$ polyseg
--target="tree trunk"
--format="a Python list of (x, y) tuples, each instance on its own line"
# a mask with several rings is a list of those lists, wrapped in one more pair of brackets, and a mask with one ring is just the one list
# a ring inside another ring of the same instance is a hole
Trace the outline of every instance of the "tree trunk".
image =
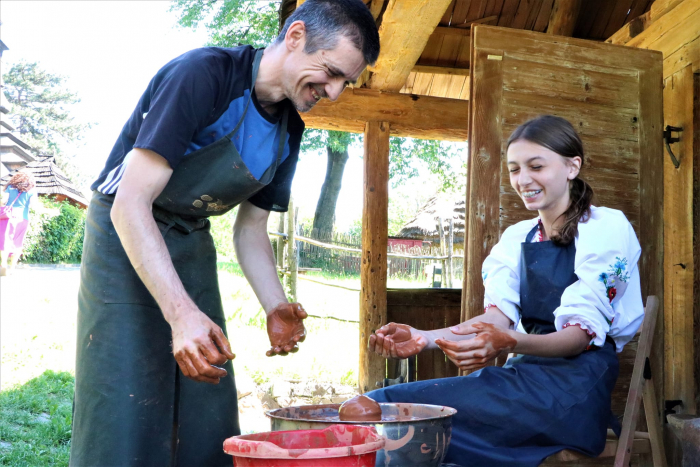
[(332, 232), (334, 227), (336, 205), (341, 187), (344, 170), (349, 154), (347, 145), (342, 151), (335, 151), (328, 145), (327, 150), (328, 161), (326, 175), (318, 201), (313, 223), (312, 238), (323, 239), (325, 234)]

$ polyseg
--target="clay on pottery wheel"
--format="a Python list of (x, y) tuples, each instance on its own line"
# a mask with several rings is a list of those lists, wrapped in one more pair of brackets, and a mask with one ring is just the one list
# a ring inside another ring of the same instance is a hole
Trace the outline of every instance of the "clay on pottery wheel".
[(382, 417), (382, 413), (380, 405), (372, 399), (363, 395), (359, 395), (343, 403), (339, 409), (339, 417), (341, 421), (381, 421)]

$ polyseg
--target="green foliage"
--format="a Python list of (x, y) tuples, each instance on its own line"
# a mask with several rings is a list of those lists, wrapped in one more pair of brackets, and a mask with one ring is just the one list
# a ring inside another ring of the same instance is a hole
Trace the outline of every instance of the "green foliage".
[(35, 154), (54, 155), (59, 166), (72, 178), (83, 181), (81, 173), (75, 166), (70, 156), (60, 149), (64, 143), (82, 140), (83, 132), (92, 125), (76, 123), (74, 118), (70, 114), (70, 107), (80, 102), (76, 94), (64, 88), (65, 78), (59, 75), (52, 74), (40, 68), (39, 64), (20, 61), (12, 66), (4, 75), (4, 93), (12, 108), (9, 118), (21, 138), (32, 147)]
[(238, 206), (224, 215), (218, 216), (213, 216), (209, 217), (211, 225), (211, 234), (213, 238), (218, 255), (227, 258), (235, 258), (235, 253), (233, 243), (233, 226), (238, 210)]
[(0, 393), (0, 439), (3, 443), (0, 447), (0, 465), (17, 466), (40, 465), (45, 466), (68, 465), (71, 433), (72, 409), (72, 400), (74, 388), (74, 378), (67, 372), (58, 373), (48, 370), (42, 375), (21, 386)]
[(66, 201), (60, 203), (46, 198), (38, 198), (50, 212), (39, 213), (32, 211), (30, 218), (30, 226), (25, 238), (23, 262), (32, 263), (70, 263), (75, 264), (81, 262), (83, 245), (86, 211), (73, 206)]
[(420, 175), (420, 166), (414, 163), (419, 160), (426, 165), (429, 172), (438, 176), (441, 183), (441, 191), (452, 191), (460, 188), (466, 182), (466, 159), (463, 155), (461, 146), (455, 143), (432, 140), (392, 137), (390, 141), (390, 158), (389, 177), (393, 188), (400, 186), (410, 179)]
[(202, 23), (209, 34), (209, 45), (228, 47), (234, 47), (240, 44), (249, 44), (255, 47), (263, 47), (271, 43), (278, 34), (279, 26), (279, 1), (239, 0), (225, 0), (221, 1), (201, 0), (174, 0), (171, 6), (171, 11), (176, 11), (179, 15), (178, 24), (183, 27), (196, 28)]

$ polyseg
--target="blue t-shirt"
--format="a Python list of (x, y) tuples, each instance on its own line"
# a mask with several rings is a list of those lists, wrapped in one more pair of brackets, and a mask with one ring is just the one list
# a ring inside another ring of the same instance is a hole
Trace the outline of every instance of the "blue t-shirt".
[[(24, 220), (29, 220), (30, 202), (31, 198), (34, 194), (33, 189), (27, 192), (23, 192), (18, 196), (18, 191), (15, 187), (8, 186), (5, 191), (8, 196), (7, 205), (13, 207), (13, 217), (17, 218), (19, 213), (21, 213)], [(16, 201), (12, 202), (16, 199)]]
[[(256, 50), (248, 45), (235, 48), (223, 48), (211, 47), (192, 50), (166, 64), (151, 81), (133, 113), (125, 125), (98, 179), (93, 183), (92, 188), (106, 194), (116, 193), (127, 163), (127, 154), (134, 148), (149, 149), (164, 157), (174, 170), (188, 154), (215, 142), (233, 130), (240, 118), (251, 92), (252, 66)], [(280, 119), (267, 113), (258, 102), (254, 91), (243, 122), (232, 141), (251, 173), (259, 179), (267, 168), (275, 162), (281, 130)], [(297, 112), (289, 101), (283, 101), (289, 108), (289, 119), (282, 161), (271, 183), (249, 199), (255, 206), (271, 211), (287, 211), (292, 179), (295, 171), (304, 124)]]

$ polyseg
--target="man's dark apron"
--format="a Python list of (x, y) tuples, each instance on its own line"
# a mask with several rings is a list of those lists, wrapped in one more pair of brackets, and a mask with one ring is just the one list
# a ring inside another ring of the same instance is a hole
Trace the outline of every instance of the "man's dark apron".
[[(596, 455), (603, 451), (610, 414), (611, 393), (618, 374), (618, 362), (613, 341), (609, 339), (604, 346), (569, 358), (552, 358), (521, 356), (510, 359), (503, 367), (488, 367), (467, 376), (424, 381), (387, 387), (367, 394), (379, 402), (407, 402), (446, 405), (459, 410), (453, 418), (452, 440), (444, 461), (466, 467), (479, 466), (526, 467), (537, 466), (547, 457), (563, 449), (573, 449), (589, 455)], [(578, 279), (574, 271), (575, 245), (558, 246), (550, 242), (529, 243), (538, 230), (535, 226), (522, 244), (520, 280), (521, 320), (526, 332), (543, 334), (555, 331), (553, 311), (560, 305), (563, 291)]]
[[(222, 445), (225, 438), (240, 434), (233, 368), (230, 361), (223, 365), (229, 374), (217, 385), (195, 382), (182, 375), (172, 355), (171, 330), (156, 303), (132, 267), (109, 217), (114, 196), (95, 192), (88, 208), (79, 298), (74, 414), (70, 466), (231, 466), (231, 457), (223, 453)], [(225, 330), (226, 326), (217, 278), (216, 254), (207, 217), (223, 214), (250, 197), (271, 182), (280, 162), (286, 140), (288, 105), (286, 101), (281, 124), (277, 159), (258, 181), (249, 171), (232, 142), (248, 109), (262, 53), (256, 53), (252, 75), (251, 92), (240, 120), (233, 131), (213, 144), (191, 153), (175, 171), (153, 207), (153, 213), (179, 277), (188, 293), (200, 310)]]

